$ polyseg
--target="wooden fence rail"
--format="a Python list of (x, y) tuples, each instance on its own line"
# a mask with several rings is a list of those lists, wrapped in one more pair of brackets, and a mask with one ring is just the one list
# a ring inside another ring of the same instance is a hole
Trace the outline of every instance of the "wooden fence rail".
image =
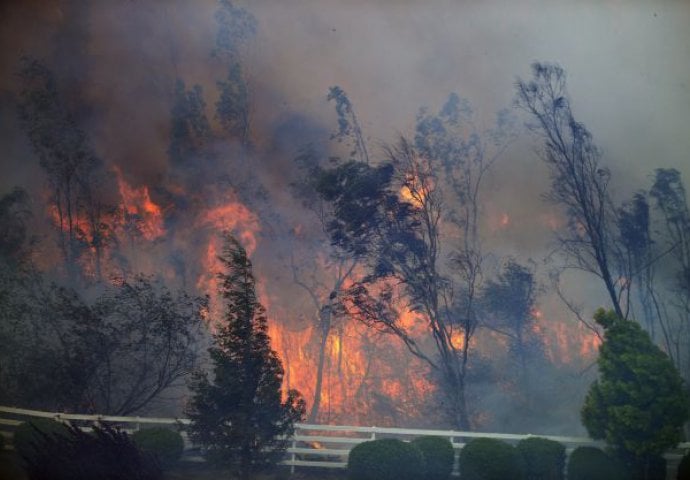
[[(296, 467), (305, 468), (345, 468), (349, 451), (357, 444), (368, 440), (384, 438), (396, 438), (409, 441), (415, 437), (431, 435), (449, 438), (457, 454), (470, 439), (481, 437), (499, 439), (512, 443), (533, 436), (528, 434), (515, 434), (395, 428), (306, 424), (295, 424), (295, 434), (289, 440), (289, 446), (282, 464), (290, 467), (293, 473)], [(199, 449), (191, 443), (185, 431), (185, 426), (190, 424), (190, 419), (178, 418), (133, 417), (46, 412), (10, 407), (0, 406), (0, 433), (11, 440), (12, 432), (17, 425), (31, 418), (49, 418), (64, 422), (71, 422), (88, 429), (92, 424), (105, 423), (114, 424), (131, 433), (147, 425), (156, 425), (169, 426), (180, 430), (185, 442), (185, 457), (190, 460), (200, 460)], [(574, 437), (539, 435), (562, 443), (568, 453), (578, 446), (603, 446), (602, 443), (586, 437)], [(672, 475), (678, 462), (683, 455), (690, 450), (690, 441), (679, 445), (665, 455), (669, 464), (669, 475)], [(456, 467), (454, 474), (458, 474)]]

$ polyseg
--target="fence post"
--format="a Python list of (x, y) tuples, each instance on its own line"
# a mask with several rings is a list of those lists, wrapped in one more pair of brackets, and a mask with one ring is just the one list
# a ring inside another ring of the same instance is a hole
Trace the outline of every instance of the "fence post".
[(295, 471), (295, 465), (294, 463), (296, 459), (296, 455), (294, 451), (296, 447), (296, 441), (295, 437), (297, 433), (298, 430), (297, 427), (293, 433), (293, 436), (291, 444), (292, 446), (291, 459), (290, 476), (294, 475)]
[(371, 437), (370, 435), (371, 440), (376, 440), (376, 435), (375, 428), (377, 427), (373, 426), (372, 425), (372, 430)]

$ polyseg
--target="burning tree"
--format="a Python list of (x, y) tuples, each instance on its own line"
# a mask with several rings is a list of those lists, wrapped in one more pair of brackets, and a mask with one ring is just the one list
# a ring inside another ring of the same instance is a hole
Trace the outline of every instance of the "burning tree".
[(275, 462), (287, 445), (285, 438), (293, 432), (293, 423), (302, 419), (305, 412), (305, 404), (296, 390), (288, 390), (286, 400), (282, 399), (281, 387), (283, 378), (283, 368), (277, 355), (271, 348), (265, 311), (256, 296), (252, 265), (243, 247), (227, 232), (223, 253), (219, 258), (228, 271), (219, 274), (221, 294), (226, 303), (225, 320), (216, 326), (215, 345), (208, 350), (214, 367), (211, 381), (206, 373), (197, 373), (191, 386), (194, 393), (186, 413), (192, 421), (190, 433), (195, 442), (206, 446), (212, 462), (238, 466), (241, 478), (246, 478), (251, 471), (259, 470)]
[[(367, 275), (348, 289), (342, 304), (347, 311), (372, 327), (399, 337), (413, 354), (428, 364), (442, 388), (452, 420), (458, 428), (469, 428), (470, 422), (466, 399), (466, 383), (470, 354), (470, 341), (479, 323), (478, 300), (483, 279), (482, 270), (483, 257), (479, 229), (481, 185), (485, 175), (512, 137), (507, 116), (500, 116), (498, 127), (487, 133), (488, 141), (483, 139), (472, 123), (470, 108), (456, 95), (451, 95), (437, 116), (420, 112), (414, 145), (403, 137), (396, 145), (386, 148), (387, 160), (378, 165), (350, 159), (320, 173), (318, 192), (331, 206), (334, 215), (327, 226), (333, 245), (366, 263)], [(399, 315), (401, 309), (419, 313), (425, 326), (406, 324)], [(451, 230), (456, 236), (445, 235), (444, 228)], [(451, 238), (460, 238), (459, 243), (452, 243)], [(449, 260), (452, 268), (445, 268)]]
[(113, 206), (103, 201), (97, 192), (107, 187), (102, 161), (96, 154), (85, 131), (81, 128), (59, 92), (55, 75), (46, 65), (34, 59), (24, 58), (20, 73), (23, 83), (19, 113), (33, 148), (46, 175), (50, 186), (52, 214), (59, 236), (59, 245), (71, 280), (76, 280), (77, 263), (85, 253), (93, 250), (96, 280), (101, 280), (101, 264), (104, 248), (110, 241), (113, 233), (109, 222), (114, 210)]

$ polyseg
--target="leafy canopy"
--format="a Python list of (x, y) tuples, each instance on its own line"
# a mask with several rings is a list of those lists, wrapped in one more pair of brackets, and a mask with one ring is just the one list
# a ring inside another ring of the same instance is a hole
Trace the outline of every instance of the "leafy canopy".
[(598, 359), (600, 378), (591, 385), (582, 410), (582, 422), (593, 439), (603, 439), (619, 453), (639, 458), (659, 455), (682, 440), (682, 426), (689, 419), (688, 398), (683, 387), (683, 381), (668, 356), (653, 343), (647, 333), (635, 322), (622, 319), (613, 312), (599, 309), (594, 316), (595, 321), (605, 329), (605, 335)]

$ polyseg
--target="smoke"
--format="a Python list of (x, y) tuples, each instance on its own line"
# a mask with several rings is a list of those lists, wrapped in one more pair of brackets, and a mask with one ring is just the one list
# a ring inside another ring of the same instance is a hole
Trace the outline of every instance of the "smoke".
[[(327, 137), (336, 128), (335, 115), (325, 96), (330, 86), (341, 85), (352, 101), (374, 156), (379, 158), (383, 144), (412, 131), (419, 107), (438, 110), (450, 92), (456, 92), (474, 105), (478, 125), (489, 127), (497, 110), (511, 106), (516, 76), (528, 77), (530, 63), (537, 59), (558, 61), (566, 69), (576, 117), (587, 125), (604, 151), (603, 163), (611, 169), (616, 197), (622, 199), (649, 185), (649, 174), (657, 167), (676, 167), (690, 180), (688, 121), (690, 98), (688, 57), (690, 8), (686, 3), (550, 2), (539, 0), (506, 3), (466, 2), (347, 2), (314, 0), (246, 2), (258, 22), (257, 36), (243, 53), (242, 63), (250, 85), (252, 146), (214, 137), (182, 166), (170, 161), (171, 119), (178, 78), (188, 89), (200, 85), (211, 129), (220, 129), (213, 112), (226, 66), (210, 55), (215, 43), (215, 1), (170, 1), (92, 2), (72, 0), (35, 1), (4, 3), (0, 11), (0, 111), (3, 152), (0, 194), (22, 185), (32, 193), (36, 216), (42, 219), (46, 181), (16, 115), (20, 86), (16, 73), (22, 54), (42, 59), (54, 70), (61, 91), (109, 172), (118, 171), (129, 189), (143, 193), (163, 212), (165, 235), (127, 251), (128, 267), (155, 271), (192, 289), (212, 279), (211, 239), (220, 227), (233, 229), (249, 243), (267, 302), (293, 331), (304, 331), (310, 320), (307, 296), (293, 283), (288, 261), (295, 242), (319, 248), (324, 239), (311, 214), (292, 196), (290, 184), (299, 176), (293, 160), (307, 143), (327, 154), (332, 150)], [(562, 221), (560, 212), (539, 197), (548, 187), (548, 174), (535, 152), (536, 139), (523, 131), (488, 178), (483, 207), (488, 234), (485, 249), (499, 258), (506, 254), (541, 262), (550, 256), (552, 230)], [(585, 310), (594, 309), (604, 299), (589, 280), (575, 276), (566, 283), (572, 297), (589, 300)], [(558, 302), (546, 302), (545, 318), (572, 323)], [(498, 393), (486, 391), (486, 404), (511, 412)], [(211, 219), (209, 212), (229, 209)], [(43, 225), (42, 234), (48, 237), (51, 230)]]

